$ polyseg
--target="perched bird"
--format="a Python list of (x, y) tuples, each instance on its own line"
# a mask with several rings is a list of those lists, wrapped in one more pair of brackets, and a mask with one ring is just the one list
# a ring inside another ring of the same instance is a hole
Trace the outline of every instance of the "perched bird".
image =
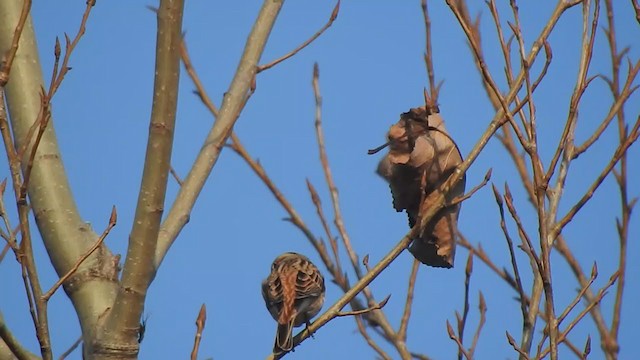
[[(435, 191), (453, 172), (462, 161), (462, 157), (457, 146), (445, 129), (443, 120), (437, 108), (418, 107), (402, 114), (399, 121), (390, 127), (387, 143), (368, 152), (373, 154), (388, 146), (390, 150), (379, 163), (377, 171), (389, 184), (393, 199), (394, 209), (399, 212), (406, 211), (409, 219), (409, 226), (414, 227), (419, 217), (420, 209), (429, 207), (428, 195)], [(414, 239), (409, 249), (416, 259), (429, 266), (449, 268), (454, 266), (456, 228), (461, 204), (444, 206), (426, 225), (424, 232)], [(464, 176), (446, 196), (448, 202), (463, 195), (465, 187), (465, 180)]]
[(310, 321), (322, 308), (324, 301), (325, 286), (323, 276), (315, 265), (306, 257), (300, 254), (292, 252), (288, 252), (279, 256), (273, 261), (270, 274), (262, 283), (262, 293), (267, 308), (274, 319), (278, 323), (274, 348), (274, 354), (291, 351), (293, 346), (292, 328), (305, 324), (309, 327)]

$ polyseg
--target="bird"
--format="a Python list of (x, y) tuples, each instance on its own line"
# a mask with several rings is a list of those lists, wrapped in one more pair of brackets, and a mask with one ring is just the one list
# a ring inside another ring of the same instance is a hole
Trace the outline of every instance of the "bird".
[(271, 271), (267, 278), (262, 281), (262, 293), (267, 309), (277, 324), (277, 329), (273, 353), (277, 354), (291, 351), (293, 347), (293, 338), (292, 333), (293, 327), (298, 327), (304, 324), (308, 327), (312, 318), (319, 313), (324, 303), (325, 291), (324, 278), (319, 270), (306, 256), (293, 252), (287, 252), (276, 257), (271, 266)]

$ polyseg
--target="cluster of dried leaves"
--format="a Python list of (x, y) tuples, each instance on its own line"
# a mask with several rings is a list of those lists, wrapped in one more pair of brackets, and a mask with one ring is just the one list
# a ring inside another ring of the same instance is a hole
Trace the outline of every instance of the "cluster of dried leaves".
[[(462, 156), (456, 144), (446, 131), (443, 120), (436, 107), (430, 108), (425, 106), (413, 109), (402, 114), (399, 121), (391, 127), (388, 133), (389, 152), (379, 163), (377, 173), (389, 182), (393, 200), (393, 206), (396, 211), (406, 211), (410, 227), (414, 227), (420, 218), (421, 210), (433, 204), (424, 203), (430, 193), (438, 190), (462, 161)], [(427, 222), (414, 240), (409, 250), (421, 263), (436, 267), (453, 267), (454, 263), (457, 227), (457, 223), (460, 207), (460, 203), (453, 203), (454, 198), (463, 196), (465, 186), (465, 176), (446, 196), (447, 204), (431, 220)]]

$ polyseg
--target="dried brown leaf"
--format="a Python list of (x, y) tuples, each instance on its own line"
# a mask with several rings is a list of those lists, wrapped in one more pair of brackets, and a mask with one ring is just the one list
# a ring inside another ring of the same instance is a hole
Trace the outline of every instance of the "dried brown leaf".
[[(433, 113), (425, 107), (419, 107), (402, 114), (399, 121), (391, 127), (387, 135), (389, 152), (379, 163), (377, 173), (388, 181), (392, 193), (394, 209), (399, 212), (404, 211), (408, 214), (410, 228), (417, 224), (420, 207), (430, 207), (429, 202), (421, 203), (445, 181), (462, 161), (462, 157), (455, 143), (446, 131), (443, 120), (439, 113)], [(417, 259), (428, 266), (452, 268), (455, 254), (455, 236), (460, 205), (456, 204), (442, 208), (425, 227), (425, 231), (413, 241), (409, 249)], [(465, 182), (464, 177), (447, 196), (449, 201), (464, 194)]]

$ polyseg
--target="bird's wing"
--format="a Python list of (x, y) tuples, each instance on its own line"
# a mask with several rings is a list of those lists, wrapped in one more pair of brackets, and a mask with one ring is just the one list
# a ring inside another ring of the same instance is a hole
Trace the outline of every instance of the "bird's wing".
[(299, 267), (296, 278), (296, 298), (317, 297), (323, 293), (325, 289), (324, 280), (319, 270), (312, 264), (308, 261), (302, 261)]

